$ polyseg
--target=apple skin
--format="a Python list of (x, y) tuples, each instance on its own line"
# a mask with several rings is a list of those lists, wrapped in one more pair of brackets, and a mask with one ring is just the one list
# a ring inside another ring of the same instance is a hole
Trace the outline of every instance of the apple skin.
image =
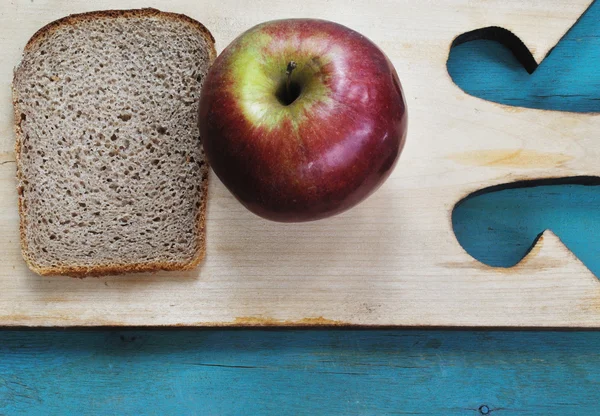
[[(218, 57), (206, 76), (200, 99), (199, 122), (201, 140), (209, 163), (220, 180), (241, 203), (252, 212), (266, 219), (283, 222), (295, 222), (315, 220), (338, 214), (354, 206), (372, 194), (388, 177), (394, 168), (405, 143), (407, 127), (407, 109), (400, 82), (392, 63), (377, 46), (361, 34), (337, 23), (314, 19), (288, 19), (267, 22), (249, 29), (232, 42)], [(298, 65), (290, 74), (290, 81), (301, 93), (291, 104), (279, 100), (287, 79), (286, 71), (291, 60)]]

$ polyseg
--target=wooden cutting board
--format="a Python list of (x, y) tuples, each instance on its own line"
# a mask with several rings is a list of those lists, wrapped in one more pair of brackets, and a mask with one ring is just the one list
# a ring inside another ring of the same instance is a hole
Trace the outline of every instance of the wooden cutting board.
[[(560, 0), (508, 2), (501, 0), (431, 2), (427, 1), (261, 0), (218, 1), (174, 0), (169, 2), (100, 0), (5, 0), (0, 13), (0, 288), (0, 325), (38, 326), (157, 325), (183, 326), (272, 325), (343, 325), (600, 327), (600, 282), (548, 231), (524, 260), (512, 269), (492, 269), (471, 258), (456, 241), (450, 219), (452, 208), (462, 198), (479, 189), (519, 180), (595, 174), (600, 148), (594, 140), (600, 130), (600, 118), (595, 115), (545, 111), (510, 107), (487, 102), (467, 95), (452, 82), (445, 68), (450, 46), (457, 35), (491, 25), (509, 29), (522, 40), (539, 63), (590, 4), (590, 0)], [(407, 145), (394, 174), (373, 196), (353, 210), (334, 218), (306, 224), (269, 223), (244, 210), (212, 174), (207, 217), (207, 259), (194, 271), (93, 278), (40, 277), (28, 271), (20, 255), (10, 88), (13, 70), (29, 37), (46, 23), (72, 13), (101, 9), (152, 7), (186, 14), (204, 23), (216, 38), (218, 52), (245, 29), (267, 20), (289, 17), (315, 17), (338, 21), (368, 36), (388, 54), (399, 74), (408, 100), (409, 126)], [(519, 153), (519, 163), (501, 163), (504, 157)]]

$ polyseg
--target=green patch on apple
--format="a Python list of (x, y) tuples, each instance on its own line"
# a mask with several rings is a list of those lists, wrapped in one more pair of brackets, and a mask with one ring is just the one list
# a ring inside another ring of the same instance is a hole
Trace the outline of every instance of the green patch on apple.
[[(313, 53), (313, 49), (306, 49), (307, 45), (299, 49), (292, 47), (296, 42), (286, 43), (282, 49), (278, 50), (279, 43), (271, 35), (262, 33), (259, 26), (243, 37), (241, 43), (230, 51), (227, 57), (233, 68), (231, 82), (241, 109), (250, 122), (271, 129), (279, 127), (286, 118), (295, 130), (315, 104), (331, 105), (332, 100), (328, 93), (327, 78), (328, 74), (322, 69), (328, 62)], [(279, 95), (290, 95), (279, 91), (289, 89), (289, 85), (299, 86), (297, 95), (290, 100), (282, 100)], [(288, 72), (287, 68), (292, 61), (297, 65), (293, 70)], [(290, 37), (299, 36), (290, 32)]]

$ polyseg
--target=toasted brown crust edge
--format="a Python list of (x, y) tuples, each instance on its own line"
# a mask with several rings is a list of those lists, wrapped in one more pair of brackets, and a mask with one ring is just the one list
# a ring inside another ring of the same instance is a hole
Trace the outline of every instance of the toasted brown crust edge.
[[(27, 219), (25, 211), (25, 201), (20, 188), (17, 186), (18, 196), (18, 208), (20, 219), (19, 231), (22, 255), (29, 269), (42, 276), (59, 275), (83, 278), (87, 277), (133, 273), (164, 271), (181, 271), (194, 269), (204, 259), (206, 250), (206, 215), (210, 168), (206, 162), (206, 177), (202, 191), (202, 204), (199, 209), (196, 221), (198, 237), (196, 254), (189, 262), (183, 263), (154, 262), (150, 263), (112, 264), (93, 266), (73, 266), (39, 267), (30, 259), (25, 232)], [(35, 47), (59, 27), (72, 25), (79, 22), (101, 18), (138, 17), (160, 17), (190, 24), (204, 36), (210, 48), (209, 53), (209, 61), (211, 66), (217, 56), (214, 37), (204, 25), (186, 15), (162, 11), (151, 8), (141, 9), (111, 10), (102, 10), (70, 15), (51, 22), (40, 29), (31, 37), (24, 49), (24, 55)], [(23, 138), (23, 133), (21, 127), (21, 110), (18, 104), (18, 96), (14, 84), (19, 68), (14, 71), (12, 87), (12, 95), (15, 125), (14, 129), (16, 138), (15, 149), (17, 170), (16, 175), (19, 182), (21, 178), (21, 146)]]
[(37, 43), (41, 41), (59, 27), (66, 26), (81, 22), (98, 18), (141, 17), (159, 17), (166, 18), (190, 24), (202, 33), (209, 42), (208, 43), (212, 46), (211, 51), (211, 60), (216, 59), (215, 39), (209, 30), (201, 23), (191, 18), (187, 15), (169, 12), (165, 12), (152, 8), (142, 8), (140, 9), (112, 10), (101, 10), (69, 15), (49, 23), (37, 31), (29, 40), (24, 49), (26, 51), (32, 49)]

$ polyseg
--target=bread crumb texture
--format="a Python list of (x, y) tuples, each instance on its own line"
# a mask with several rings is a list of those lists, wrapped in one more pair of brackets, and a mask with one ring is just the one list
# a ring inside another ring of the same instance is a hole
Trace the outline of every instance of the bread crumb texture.
[(197, 265), (204, 253), (204, 221), (208, 168), (200, 142), (197, 124), (199, 94), (203, 79), (215, 55), (213, 38), (203, 26), (184, 16), (145, 9), (137, 11), (111, 11), (72, 16), (50, 24), (36, 34), (26, 47), (22, 61), (15, 73), (13, 89), (17, 139), (17, 170), (23, 255), (32, 270), (42, 274), (92, 275), (164, 269), (185, 269)]

